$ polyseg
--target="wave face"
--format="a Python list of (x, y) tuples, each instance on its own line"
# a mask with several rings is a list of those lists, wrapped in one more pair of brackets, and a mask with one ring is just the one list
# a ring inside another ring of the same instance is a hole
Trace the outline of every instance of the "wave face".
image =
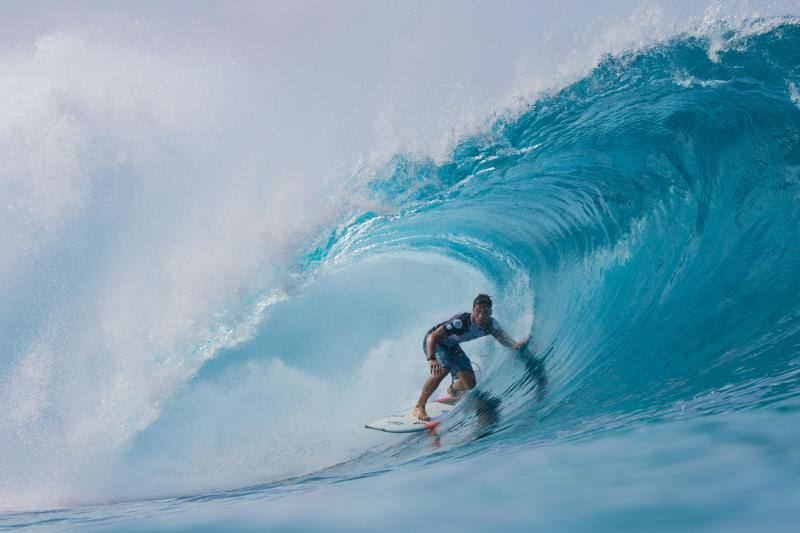
[[(470, 510), (452, 518), (457, 523), (609, 528), (634, 525), (746, 527), (767, 523), (781, 530), (796, 524), (800, 383), (800, 25), (787, 20), (752, 32), (728, 32), (721, 43), (706, 37), (683, 36), (649, 48), (605, 59), (590, 75), (459, 143), (445, 162), (397, 153), (362, 189), (377, 208), (356, 214), (298, 260), (294, 273), (305, 280), (302, 290), (275, 305), (250, 339), (225, 348), (162, 406), (159, 416), (119, 451), (101, 486), (121, 499), (198, 493), (251, 484), (253, 488), (203, 495), (223, 506), (245, 500), (289, 511), (253, 515), (259, 523), (282, 524), (349, 527), (355, 523), (340, 507), (345, 498), (375, 498), (388, 519), (415, 505), (422, 512), (436, 512), (437, 503), (422, 496), (436, 493), (502, 510), (501, 516)], [(428, 436), (394, 439), (360, 430), (360, 423), (413, 401), (426, 372), (418, 345), (425, 328), (438, 318), (467, 308), (478, 290), (493, 294), (496, 316), (517, 339), (532, 334), (532, 348), (526, 359), (482, 340), (464, 347), (481, 366), (478, 389), (431, 443)], [(271, 504), (274, 496), (314, 487), (341, 487), (313, 494), (318, 515), (297, 519), (300, 503)], [(191, 506), (199, 499), (183, 498), (164, 505)], [(507, 492), (486, 490), (487, 475)], [(118, 503), (107, 514), (136, 512)], [(65, 512), (60, 519), (79, 522), (85, 518)], [(15, 514), (18, 525), (40, 519)]]
[(492, 282), (499, 316), (509, 318), (529, 312), (525, 306), (535, 301), (535, 319), (530, 330), (540, 354), (547, 353), (551, 385), (545, 398), (532, 404), (530, 390), (520, 384), (520, 368), (509, 361), (493, 369), (484, 386), (498, 395), (508, 425), (502, 438), (526, 439), (585, 438), (594, 431), (701, 415), (769, 408), (798, 401), (800, 250), (796, 238), (800, 220), (800, 97), (800, 27), (788, 22), (761, 33), (740, 37), (719, 51), (706, 38), (684, 38), (604, 61), (591, 75), (552, 96), (541, 99), (519, 117), (496, 122), (488, 133), (463, 141), (444, 164), (397, 155), (370, 185), (375, 196), (399, 209), (395, 216), (366, 215), (332, 239), (324, 253), (338, 260), (396, 250), (433, 252), (474, 268)]

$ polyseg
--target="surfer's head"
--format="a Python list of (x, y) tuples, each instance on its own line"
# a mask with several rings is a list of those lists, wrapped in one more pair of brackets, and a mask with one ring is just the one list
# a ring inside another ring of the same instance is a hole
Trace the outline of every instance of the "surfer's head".
[(480, 327), (484, 327), (490, 324), (492, 312), (492, 300), (487, 294), (480, 294), (473, 300), (472, 321)]

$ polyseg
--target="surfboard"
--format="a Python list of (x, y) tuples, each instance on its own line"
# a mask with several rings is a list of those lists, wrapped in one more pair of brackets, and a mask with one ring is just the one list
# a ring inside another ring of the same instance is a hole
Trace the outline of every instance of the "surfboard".
[(392, 415), (378, 420), (365, 425), (365, 428), (392, 433), (408, 433), (422, 431), (434, 428), (454, 409), (455, 399), (449, 396), (428, 402), (426, 406), (426, 411), (430, 418), (430, 421), (421, 421), (412, 415), (413, 409), (409, 409), (404, 413)]

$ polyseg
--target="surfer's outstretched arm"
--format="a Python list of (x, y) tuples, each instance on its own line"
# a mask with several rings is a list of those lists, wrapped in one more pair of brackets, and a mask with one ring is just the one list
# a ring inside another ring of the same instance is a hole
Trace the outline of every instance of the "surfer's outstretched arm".
[(516, 341), (505, 332), (505, 331), (496, 326), (492, 334), (495, 339), (502, 345), (506, 347), (518, 350), (524, 347), (530, 340), (530, 336), (520, 341)]

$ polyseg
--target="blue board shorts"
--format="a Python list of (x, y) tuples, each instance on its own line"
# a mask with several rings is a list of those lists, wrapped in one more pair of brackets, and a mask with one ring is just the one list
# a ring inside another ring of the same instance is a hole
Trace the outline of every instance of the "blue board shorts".
[[(459, 344), (450, 347), (444, 347), (440, 345), (436, 346), (435, 355), (438, 362), (445, 368), (449, 369), (451, 375), (455, 378), (457, 372), (462, 371), (470, 372), (474, 374), (474, 370), (472, 366), (471, 361)], [(423, 341), (423, 352), (427, 354), (425, 351), (428, 336), (426, 335)]]

